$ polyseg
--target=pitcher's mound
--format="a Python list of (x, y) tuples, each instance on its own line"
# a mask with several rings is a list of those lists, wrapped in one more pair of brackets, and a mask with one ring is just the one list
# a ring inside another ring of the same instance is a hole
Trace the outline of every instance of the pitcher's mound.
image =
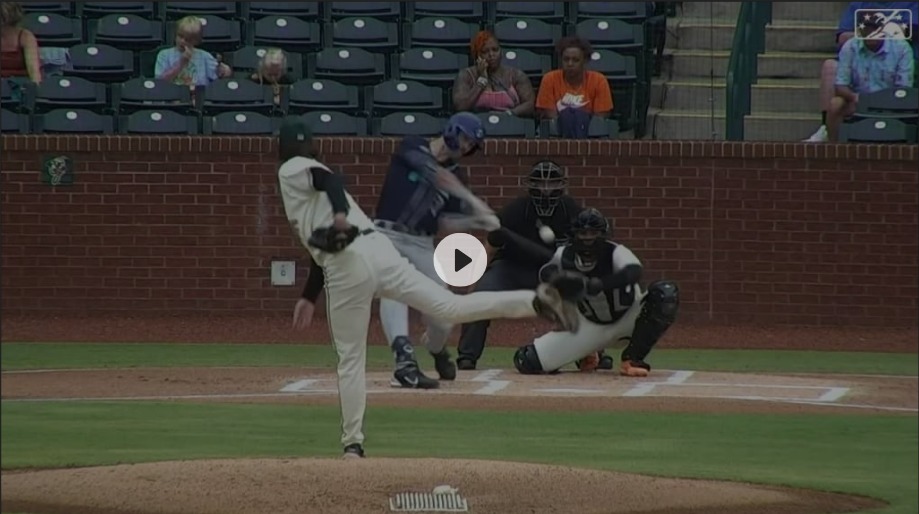
[(430, 493), (437, 485), (451, 485), (467, 500), (470, 513), (501, 514), (532, 513), (572, 513), (737, 514), (741, 513), (800, 514), (851, 512), (881, 505), (877, 502), (849, 496), (717, 482), (665, 479), (553, 466), (492, 461), (370, 458), (364, 459), (231, 460), (172, 462), (3, 474), (2, 479), (2, 511), (35, 514), (159, 514), (170, 513), (223, 514), (260, 513), (285, 514), (362, 514), (390, 512), (389, 497), (404, 492)]

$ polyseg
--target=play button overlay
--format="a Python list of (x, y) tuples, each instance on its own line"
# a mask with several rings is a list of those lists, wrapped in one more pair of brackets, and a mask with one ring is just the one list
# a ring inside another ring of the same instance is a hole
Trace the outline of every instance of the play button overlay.
[(482, 243), (472, 235), (463, 233), (454, 233), (442, 239), (435, 249), (434, 256), (434, 267), (439, 278), (448, 285), (454, 287), (467, 287), (477, 282), (484, 274), (487, 264), (487, 252)]

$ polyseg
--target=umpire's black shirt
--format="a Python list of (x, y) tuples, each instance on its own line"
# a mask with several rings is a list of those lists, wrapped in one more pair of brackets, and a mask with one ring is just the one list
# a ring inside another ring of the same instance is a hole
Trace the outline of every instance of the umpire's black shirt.
[[(581, 209), (577, 202), (570, 196), (562, 195), (551, 217), (546, 218), (538, 216), (529, 196), (518, 197), (510, 202), (497, 214), (502, 226), (552, 251), (567, 241), (572, 222)], [(497, 249), (492, 260), (505, 260), (536, 271), (547, 261), (543, 258), (514, 244), (513, 240), (503, 237), (499, 231), (489, 232), (487, 239), (490, 245)], [(543, 242), (539, 234), (540, 223), (549, 226), (555, 234), (556, 240), (552, 244)]]

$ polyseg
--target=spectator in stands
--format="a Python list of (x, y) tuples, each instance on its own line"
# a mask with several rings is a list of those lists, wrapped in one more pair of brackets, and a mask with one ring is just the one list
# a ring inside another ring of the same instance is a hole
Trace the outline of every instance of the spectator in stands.
[(281, 85), (290, 85), (293, 80), (287, 75), (288, 63), (287, 57), (283, 50), (276, 48), (272, 48), (267, 50), (260, 60), (257, 70), (249, 78), (261, 85), (269, 85), (273, 88), (275, 105), (280, 102)]
[(196, 47), (202, 40), (202, 26), (200, 18), (193, 16), (187, 16), (177, 21), (175, 41), (175, 47), (164, 49), (158, 53), (155, 66), (155, 77), (164, 80), (191, 87), (200, 86), (205, 86), (217, 79), (230, 76), (232, 72), (229, 66), (218, 61), (211, 53)]
[(613, 97), (607, 80), (602, 74), (586, 69), (592, 50), (590, 44), (585, 40), (577, 36), (568, 36), (559, 40), (556, 45), (556, 50), (561, 69), (552, 70), (543, 77), (539, 86), (536, 105), (542, 117), (548, 119), (557, 119), (559, 132), (562, 138), (585, 138), (591, 117), (608, 117), (613, 108)]
[(534, 116), (535, 92), (529, 79), (521, 70), (503, 65), (499, 42), (493, 34), (487, 31), (481, 31), (471, 40), (470, 49), (475, 65), (461, 70), (455, 80), (453, 88), (453, 109), (458, 112), (500, 112), (521, 117), (530, 117)]
[[(835, 95), (830, 102), (827, 113), (827, 132), (829, 141), (834, 142), (838, 140), (839, 128), (844, 120), (855, 113), (858, 99), (860, 93), (871, 93), (893, 87), (912, 87), (914, 82), (914, 55), (908, 41), (893, 39), (867, 39), (851, 38), (843, 45), (839, 53), (839, 60), (835, 85)], [(883, 24), (874, 18), (862, 21), (863, 30), (868, 34), (883, 28)]]
[(38, 85), (42, 79), (39, 51), (39, 45), (36, 38), (32, 32), (18, 26), (23, 18), (23, 11), (19, 2), (0, 2), (0, 47), (0, 76), (5, 78), (12, 77), (26, 79)]
[[(902, 9), (909, 10), (912, 14), (911, 40), (913, 48), (914, 59), (919, 58), (919, 39), (914, 36), (919, 24), (919, 2), (850, 2), (840, 19), (836, 33), (836, 47), (838, 53), (846, 42), (855, 36), (855, 19), (858, 9)], [(820, 103), (822, 122), (821, 127), (805, 141), (810, 142), (825, 142), (829, 139), (826, 124), (827, 113), (831, 101), (836, 95), (836, 83), (838, 63), (838, 59), (827, 59), (823, 64), (821, 72)]]

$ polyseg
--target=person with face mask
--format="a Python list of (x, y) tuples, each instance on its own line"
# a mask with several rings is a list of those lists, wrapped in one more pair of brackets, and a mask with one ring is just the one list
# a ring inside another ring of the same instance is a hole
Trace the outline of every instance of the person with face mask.
[(639, 284), (643, 269), (641, 262), (627, 247), (608, 239), (611, 235), (610, 223), (598, 209), (586, 208), (579, 213), (573, 224), (570, 242), (558, 249), (550, 261), (541, 268), (539, 275), (542, 282), (550, 281), (562, 271), (574, 271), (582, 274), (587, 294), (578, 304), (580, 320), (578, 333), (552, 331), (519, 348), (514, 355), (514, 367), (522, 374), (552, 373), (574, 361), (582, 371), (596, 370), (600, 351), (624, 343), (619, 370), (620, 375), (631, 377), (646, 377), (652, 368), (645, 361), (652, 348), (674, 322), (679, 306), (679, 289), (675, 283), (665, 280), (653, 282), (645, 292)]
[[(571, 221), (580, 208), (577, 201), (566, 194), (568, 178), (563, 168), (553, 161), (545, 160), (535, 163), (526, 179), (527, 194), (516, 198), (499, 211), (498, 216), (504, 228), (551, 252), (564, 243), (571, 226)], [(487, 242), (495, 250), (487, 269), (475, 287), (475, 291), (501, 291), (533, 287), (538, 284), (538, 271), (546, 260), (512, 239), (506, 237), (502, 231), (496, 230), (488, 233)], [(474, 370), (484, 350), (489, 321), (478, 321), (463, 325), (458, 346), (457, 367), (461, 370)], [(546, 234), (552, 234), (552, 238), (546, 238)]]
[(563, 138), (580, 139), (587, 137), (590, 120), (594, 117), (607, 118), (613, 109), (613, 98), (608, 81), (601, 73), (587, 69), (592, 53), (592, 48), (587, 41), (577, 36), (569, 36), (559, 40), (556, 49), (560, 69), (550, 71), (542, 79), (539, 86), (536, 106), (543, 119), (557, 120), (559, 132)]

